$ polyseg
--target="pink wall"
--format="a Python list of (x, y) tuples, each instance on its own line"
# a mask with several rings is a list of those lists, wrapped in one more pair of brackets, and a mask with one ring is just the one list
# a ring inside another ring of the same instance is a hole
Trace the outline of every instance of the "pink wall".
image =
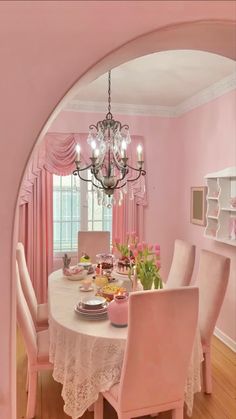
[[(1, 370), (0, 385), (0, 419), (15, 419), (15, 306), (14, 263), (15, 239), (13, 235), (15, 208), (20, 184), (26, 163), (38, 136), (49, 116), (68, 89), (90, 69), (88, 78), (93, 79), (113, 65), (117, 65), (135, 56), (139, 56), (148, 52), (174, 48), (197, 48), (214, 52), (233, 58), (235, 54), (235, 38), (233, 34), (235, 19), (235, 3), (230, 1), (195, 1), (187, 2), (181, 1), (161, 2), (144, 1), (110, 2), (104, 1), (84, 2), (60, 1), (36, 2), (18, 1), (1, 1), (0, 6), (0, 54), (1, 58), (0, 99), (1, 112), (0, 125), (1, 138), (0, 177), (1, 202), (0, 207), (0, 222), (1, 240), (0, 244), (1, 266), (0, 289), (1, 300), (0, 309), (0, 328), (1, 332), (0, 365)], [(159, 28), (173, 24), (174, 36), (171, 29), (162, 31), (161, 41), (156, 42)], [(141, 41), (137, 39), (132, 45), (128, 42), (151, 31), (157, 31)], [(101, 66), (96, 64), (103, 59)], [(182, 27), (183, 22), (189, 24)]]
[(218, 328), (235, 341), (236, 341), (236, 247), (217, 242), (203, 237), (204, 227), (194, 225), (189, 222), (190, 207), (190, 187), (205, 185), (204, 176), (208, 173), (214, 172), (232, 166), (236, 166), (236, 122), (235, 118), (236, 110), (236, 92), (233, 91), (182, 116), (177, 122), (177, 135), (176, 140), (178, 141), (182, 157), (182, 171), (180, 180), (181, 188), (180, 194), (181, 214), (181, 237), (196, 244), (197, 248), (197, 262), (198, 260), (199, 249), (204, 248), (227, 256), (231, 258), (231, 271), (229, 283), (226, 295), (220, 316), (217, 325)]

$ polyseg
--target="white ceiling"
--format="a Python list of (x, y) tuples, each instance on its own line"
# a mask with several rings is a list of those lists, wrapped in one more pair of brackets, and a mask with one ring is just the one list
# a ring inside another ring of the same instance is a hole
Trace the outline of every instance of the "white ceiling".
[[(214, 54), (201, 51), (183, 50), (160, 52), (145, 56), (126, 63), (112, 70), (112, 103), (142, 105), (148, 105), (174, 107), (185, 101), (198, 93), (224, 78), (236, 72), (236, 62), (230, 59)], [(80, 89), (74, 99), (84, 102), (107, 102), (107, 73), (94, 81), (89, 85)]]

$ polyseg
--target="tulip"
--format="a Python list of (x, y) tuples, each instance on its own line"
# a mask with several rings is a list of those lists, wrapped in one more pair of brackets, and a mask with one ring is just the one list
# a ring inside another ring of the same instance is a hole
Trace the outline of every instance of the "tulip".
[(143, 249), (143, 244), (142, 243), (138, 243), (137, 246), (138, 251), (142, 251)]
[(129, 247), (131, 251), (132, 249), (132, 252), (135, 248), (135, 244), (133, 243), (131, 243)]
[(119, 244), (120, 242), (120, 238), (115, 238), (114, 242), (115, 240), (115, 243)]
[(156, 250), (155, 252), (156, 256), (160, 256), (160, 250)]
[(148, 248), (151, 252), (153, 249), (153, 245), (149, 245)]
[(159, 259), (157, 262), (156, 260), (156, 266), (158, 269), (161, 268), (161, 263)]
[(159, 244), (155, 244), (155, 250), (160, 250), (160, 245)]
[(138, 255), (138, 251), (139, 250), (135, 249), (133, 251), (133, 256), (136, 258)]

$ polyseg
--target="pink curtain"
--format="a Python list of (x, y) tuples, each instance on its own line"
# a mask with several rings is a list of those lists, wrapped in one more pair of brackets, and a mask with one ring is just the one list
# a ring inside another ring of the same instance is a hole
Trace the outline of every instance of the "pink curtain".
[(65, 134), (53, 134), (51, 133), (46, 135), (44, 140), (36, 149), (26, 171), (24, 179), (22, 183), (20, 194), (19, 223), (19, 240), (24, 244), (28, 269), (39, 303), (47, 301), (47, 290), (48, 276), (52, 270), (53, 262), (53, 189), (52, 178), (53, 174), (62, 175), (68, 175), (74, 170), (75, 150), (75, 146), (78, 141), (81, 143), (85, 140), (85, 135)]
[[(123, 200), (121, 205), (113, 205), (112, 230), (112, 234), (113, 238), (119, 238), (123, 243), (125, 240), (128, 232), (136, 232), (136, 233), (141, 241), (144, 237), (143, 226), (143, 218), (144, 208), (147, 203), (146, 192), (146, 184), (145, 177), (141, 176), (138, 180), (128, 183), (127, 193), (123, 195)], [(144, 138), (140, 136), (132, 136), (132, 141), (128, 148), (128, 155), (129, 159), (128, 164), (133, 167), (137, 167), (136, 164), (137, 158), (136, 151), (138, 143), (142, 145), (144, 151)], [(135, 176), (135, 172), (130, 171), (129, 178), (131, 179)]]
[(52, 272), (53, 250), (53, 220), (52, 197), (52, 175), (43, 168), (42, 168), (36, 179), (34, 181), (31, 193), (27, 202), (20, 206), (20, 215), (19, 219), (20, 223), (19, 240), (24, 244), (28, 269), (34, 287), (38, 302), (42, 303), (47, 301), (47, 293), (48, 275)]

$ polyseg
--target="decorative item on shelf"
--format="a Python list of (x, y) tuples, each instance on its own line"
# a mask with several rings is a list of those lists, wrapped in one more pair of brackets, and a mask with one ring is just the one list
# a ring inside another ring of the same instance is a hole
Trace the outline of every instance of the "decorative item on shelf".
[(136, 249), (132, 250), (135, 257), (135, 268), (136, 272), (134, 274), (134, 281), (140, 280), (144, 290), (152, 289), (154, 283), (154, 289), (164, 288), (160, 274), (160, 269), (161, 265), (160, 260), (160, 246), (157, 244), (153, 246), (146, 243), (139, 243)]
[[(85, 167), (81, 166), (81, 151), (79, 143), (76, 148), (77, 153), (75, 163), (77, 168), (72, 172), (82, 180), (91, 183), (95, 188), (110, 198), (113, 196), (115, 190), (120, 190), (125, 187), (130, 182), (135, 181), (147, 173), (143, 168), (144, 161), (143, 156), (142, 146), (138, 144), (137, 151), (137, 167), (133, 167), (128, 164), (127, 147), (131, 141), (129, 130), (129, 126), (126, 124), (122, 125), (120, 121), (114, 120), (111, 111), (111, 71), (108, 72), (108, 112), (104, 120), (98, 122), (90, 125), (89, 129), (88, 142), (92, 149), (91, 164)], [(87, 170), (91, 170), (92, 178), (83, 177), (82, 173)], [(110, 208), (113, 202), (112, 198), (107, 206)], [(98, 192), (98, 201), (103, 200)], [(130, 175), (130, 171), (135, 174), (132, 178)]]
[(108, 312), (108, 317), (112, 324), (113, 325), (117, 327), (124, 327), (128, 325), (128, 295), (126, 294), (118, 294), (114, 296), (114, 298), (109, 304), (107, 312)]

